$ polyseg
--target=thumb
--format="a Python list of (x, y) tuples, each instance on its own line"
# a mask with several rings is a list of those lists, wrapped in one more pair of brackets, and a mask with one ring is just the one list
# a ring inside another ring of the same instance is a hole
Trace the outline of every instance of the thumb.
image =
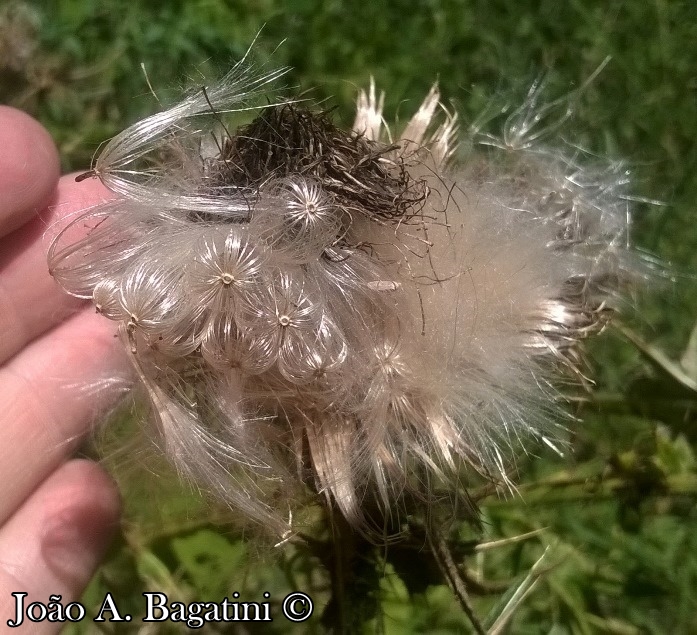
[[(28, 616), (25, 608), (35, 601), (47, 605), (50, 601), (49, 596), (60, 596), (60, 602), (63, 606), (79, 597), (92, 576), (110, 542), (117, 525), (120, 509), (120, 501), (115, 485), (98, 465), (84, 460), (73, 460), (59, 467), (24, 503), (0, 529), (0, 630), (7, 633), (14, 624), (39, 635), (59, 632), (66, 624), (45, 619), (36, 622), (36, 618), (47, 617), (41, 607), (34, 607)], [(17, 615), (19, 605), (23, 614)], [(75, 608), (71, 616), (78, 616)]]

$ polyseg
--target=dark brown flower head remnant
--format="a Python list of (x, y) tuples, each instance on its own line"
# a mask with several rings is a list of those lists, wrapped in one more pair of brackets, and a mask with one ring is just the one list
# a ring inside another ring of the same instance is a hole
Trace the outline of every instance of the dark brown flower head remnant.
[(223, 187), (249, 188), (253, 193), (270, 180), (284, 177), (290, 179), (301, 177), (321, 183), (324, 191), (333, 195), (336, 207), (386, 219), (397, 219), (414, 213), (413, 208), (426, 197), (425, 182), (413, 180), (405, 166), (403, 157), (394, 156), (395, 146), (380, 144), (352, 131), (341, 130), (331, 120), (328, 112), (318, 112), (290, 102), (265, 108), (253, 122), (225, 139), (220, 156), (210, 162), (211, 172), (216, 176), (215, 181)]
[(116, 323), (149, 399), (160, 442), (181, 473), (256, 521), (287, 531), (288, 506), (314, 490), (356, 529), (376, 535), (397, 530), (401, 511), (413, 504), (434, 505), (444, 491), (461, 492), (467, 466), (505, 484), (507, 457), (520, 440), (536, 439), (554, 447), (561, 417), (555, 377), (566, 368), (578, 373), (578, 343), (605, 324), (622, 283), (633, 275), (633, 260), (626, 247), (627, 213), (621, 169), (588, 168), (561, 152), (548, 150), (531, 123), (537, 95), (510, 116), (502, 138), (480, 138), (497, 150), (453, 163), (457, 127), (433, 89), (401, 134), (389, 143), (374, 89), (360, 95), (355, 125), (347, 132), (334, 124), (329, 113), (287, 100), (260, 108), (249, 124), (231, 131), (226, 113), (249, 110), (281, 72), (258, 76), (239, 64), (218, 84), (193, 92), (180, 104), (131, 126), (108, 143), (91, 170), (120, 198), (75, 218), (53, 244), (49, 257), (52, 274), (71, 294), (92, 299), (99, 312)]

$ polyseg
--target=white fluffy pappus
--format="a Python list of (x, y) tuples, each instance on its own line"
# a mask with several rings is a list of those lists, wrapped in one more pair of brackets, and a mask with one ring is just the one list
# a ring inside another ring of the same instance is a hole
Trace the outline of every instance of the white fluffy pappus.
[[(71, 294), (92, 299), (98, 312), (118, 323), (121, 336), (149, 400), (161, 446), (182, 474), (255, 521), (284, 532), (289, 505), (310, 490), (319, 493), (358, 530), (379, 535), (398, 531), (400, 510), (437, 501), (443, 491), (464, 492), (467, 465), (497, 482), (506, 483), (508, 456), (532, 437), (553, 447), (564, 415), (557, 384), (565, 376), (581, 378), (578, 343), (605, 325), (626, 282), (640, 274), (628, 245), (629, 218), (625, 174), (621, 165), (585, 165), (581, 153), (548, 149), (542, 130), (550, 113), (538, 105), (539, 87), (506, 120), (502, 137), (480, 136), (489, 148), (453, 162), (458, 134), (456, 118), (443, 109), (435, 87), (399, 136), (392, 140), (373, 86), (360, 94), (353, 130), (338, 129), (327, 113), (288, 99), (257, 108), (258, 97), (283, 71), (258, 75), (242, 61), (217, 85), (197, 90), (173, 108), (134, 124), (106, 145), (89, 174), (98, 177), (120, 198), (74, 218), (53, 243), (48, 259), (52, 275)], [(225, 125), (225, 112), (251, 110), (250, 123), (232, 131)]]

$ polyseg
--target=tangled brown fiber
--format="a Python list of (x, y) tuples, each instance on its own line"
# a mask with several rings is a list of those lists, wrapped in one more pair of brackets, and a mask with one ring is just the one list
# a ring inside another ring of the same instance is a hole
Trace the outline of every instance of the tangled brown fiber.
[(407, 219), (417, 214), (429, 192), (425, 180), (413, 178), (407, 168), (405, 157), (396, 153), (398, 146), (371, 140), (358, 132), (342, 130), (333, 123), (330, 111), (316, 111), (294, 103), (268, 106), (249, 124), (238, 129), (234, 135), (226, 135), (222, 143), (220, 155), (206, 161), (206, 167), (211, 187), (235, 187), (254, 192), (271, 179), (301, 176), (321, 182), (324, 190), (332, 194), (336, 206), (348, 212), (355, 212), (381, 220)]

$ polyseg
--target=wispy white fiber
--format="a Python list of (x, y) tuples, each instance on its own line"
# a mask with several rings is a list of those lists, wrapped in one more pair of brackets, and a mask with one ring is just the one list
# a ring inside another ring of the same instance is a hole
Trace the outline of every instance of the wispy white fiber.
[[(200, 179), (203, 168), (201, 157), (192, 156), (203, 136), (211, 131), (211, 113), (223, 114), (259, 109), (259, 98), (269, 94), (269, 86), (285, 74), (289, 69), (283, 68), (261, 74), (243, 58), (216, 84), (196, 90), (174, 107), (143, 119), (117, 135), (107, 143), (96, 160), (93, 171), (109, 189), (129, 200), (165, 207), (172, 211), (176, 210), (231, 214), (246, 216), (250, 207), (236, 196), (225, 196), (225, 192), (192, 189), (190, 180)], [(178, 169), (173, 171), (171, 164), (148, 161), (143, 166), (140, 160), (150, 158), (159, 150), (169, 150)]]

